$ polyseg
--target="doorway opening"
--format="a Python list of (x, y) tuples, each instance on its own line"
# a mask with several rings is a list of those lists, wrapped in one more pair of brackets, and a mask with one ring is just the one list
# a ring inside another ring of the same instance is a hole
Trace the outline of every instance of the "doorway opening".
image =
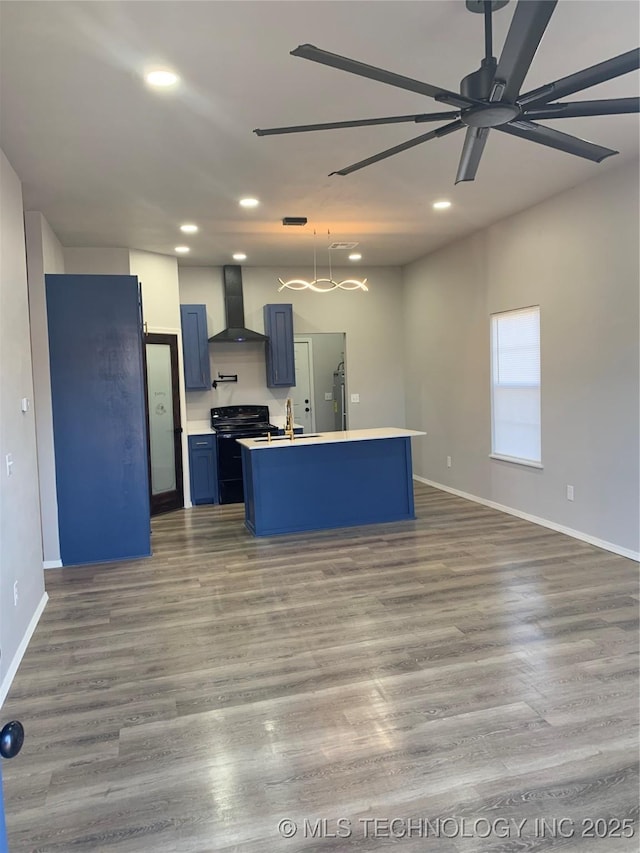
[(345, 333), (322, 333), (294, 335), (294, 342), (296, 365), (296, 387), (291, 389), (295, 422), (304, 426), (304, 431), (319, 432), (347, 430), (347, 413), (345, 387), (345, 365), (346, 337)]

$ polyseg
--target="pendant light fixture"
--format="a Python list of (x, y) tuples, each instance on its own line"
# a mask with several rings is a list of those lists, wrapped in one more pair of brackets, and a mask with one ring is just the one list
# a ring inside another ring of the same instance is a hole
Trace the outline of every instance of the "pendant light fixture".
[(330, 236), (330, 232), (327, 230), (328, 244), (327, 248), (328, 254), (328, 278), (318, 278), (317, 271), (316, 232), (314, 228), (314, 248), (313, 252), (314, 260), (314, 274), (313, 279), (309, 281), (301, 278), (291, 279), (285, 282), (281, 278), (277, 279), (280, 283), (279, 292), (286, 288), (293, 290), (303, 290), (308, 289), (320, 293), (325, 293), (333, 291), (337, 289), (348, 290), (359, 290), (368, 291), (365, 278), (361, 280), (353, 279), (346, 279), (339, 281), (335, 280), (332, 275), (332, 266)]

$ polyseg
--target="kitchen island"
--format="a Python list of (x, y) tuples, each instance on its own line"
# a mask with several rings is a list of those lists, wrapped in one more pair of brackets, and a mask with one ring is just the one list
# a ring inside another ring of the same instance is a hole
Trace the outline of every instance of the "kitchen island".
[(246, 526), (256, 537), (411, 519), (415, 518), (412, 475), (411, 438), (426, 433), (402, 428), (379, 428), (294, 436), (293, 441), (287, 436), (268, 438), (238, 439), (242, 455)]

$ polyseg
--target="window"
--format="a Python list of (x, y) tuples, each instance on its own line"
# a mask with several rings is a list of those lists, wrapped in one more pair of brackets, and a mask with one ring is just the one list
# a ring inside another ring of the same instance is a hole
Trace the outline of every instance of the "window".
[(492, 456), (529, 464), (541, 465), (540, 388), (540, 312), (539, 305), (492, 315), (491, 320), (492, 434)]

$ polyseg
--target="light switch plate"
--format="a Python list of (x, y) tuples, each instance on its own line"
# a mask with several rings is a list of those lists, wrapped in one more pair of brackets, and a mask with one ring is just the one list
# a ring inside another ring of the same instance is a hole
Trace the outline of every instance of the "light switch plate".
[(332, 392), (326, 392), (325, 391), (324, 396), (325, 401), (330, 401), (333, 399), (333, 395)]
[(360, 402), (360, 398), (358, 393), (356, 393), (350, 395), (350, 399), (351, 403), (358, 403)]

